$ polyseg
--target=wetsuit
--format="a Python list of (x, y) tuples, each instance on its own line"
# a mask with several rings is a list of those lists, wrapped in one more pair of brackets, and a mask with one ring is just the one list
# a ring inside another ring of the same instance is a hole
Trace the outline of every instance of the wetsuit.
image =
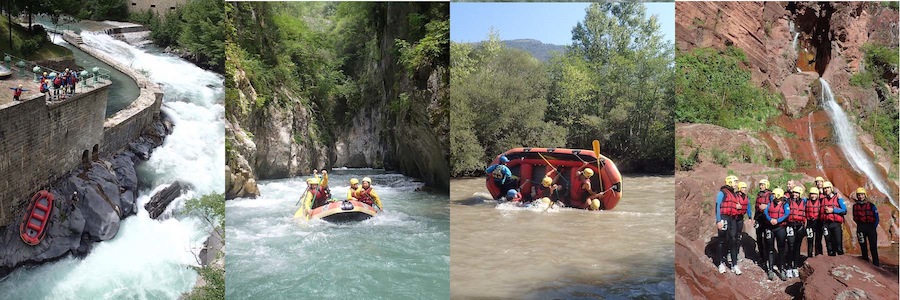
[(822, 196), (818, 195), (815, 199), (807, 198), (806, 202), (807, 230), (807, 237), (808, 253), (807, 257), (811, 257), (823, 254), (822, 240), (823, 236), (822, 205)]
[(763, 204), (767, 205), (773, 202), (774, 196), (770, 190), (766, 189), (758, 192), (755, 204), (754, 205), (756, 211), (755, 218), (756, 222), (755, 225), (757, 249), (760, 261), (758, 262), (765, 271), (770, 271), (771, 269), (768, 252), (768, 247), (766, 235), (766, 231), (770, 230), (771, 226), (768, 222), (764, 213), (764, 209), (760, 209), (759, 205)]
[[(846, 214), (846, 207), (844, 204), (844, 200), (836, 194), (832, 194), (824, 196), (822, 204), (823, 234), (825, 238), (827, 252), (829, 256), (843, 255), (842, 224), (844, 220), (843, 214)], [(828, 213), (824, 210), (829, 207), (833, 208), (833, 213)]]
[(872, 261), (875, 266), (880, 266), (877, 245), (877, 227), (880, 220), (876, 206), (870, 202), (866, 201), (857, 201), (853, 206), (853, 218), (857, 225), (857, 237), (860, 247), (863, 260), (869, 261), (869, 252), (867, 248), (871, 251)]
[(738, 205), (747, 200), (742, 200), (739, 195), (734, 193), (733, 188), (728, 186), (721, 187), (716, 199), (716, 222), (724, 221), (723, 230), (718, 230), (718, 239), (716, 259), (714, 259), (714, 264), (719, 265), (726, 260), (726, 251), (730, 253), (732, 266), (736, 265), (737, 261), (739, 246), (739, 237), (743, 223), (743, 213), (751, 214), (751, 210), (746, 210), (747, 203), (741, 204), (742, 208), (737, 208)]
[[(787, 245), (786, 235), (787, 233), (785, 228), (787, 227), (786, 221), (790, 213), (790, 206), (786, 201), (782, 200), (782, 202), (769, 205), (764, 212), (767, 222), (775, 218), (777, 223), (771, 226), (769, 232), (765, 233), (768, 240), (768, 250), (769, 260), (772, 264), (773, 268), (776, 267), (782, 271), (786, 270), (787, 262), (787, 253), (786, 249)], [(776, 242), (777, 244), (777, 255), (776, 253)]]
[(800, 262), (801, 255), (800, 255), (803, 238), (806, 236), (805, 227), (806, 216), (805, 211), (805, 204), (802, 198), (797, 198), (789, 199), (790, 213), (787, 222), (786, 235), (788, 247), (788, 252), (787, 269), (795, 269), (801, 265)]

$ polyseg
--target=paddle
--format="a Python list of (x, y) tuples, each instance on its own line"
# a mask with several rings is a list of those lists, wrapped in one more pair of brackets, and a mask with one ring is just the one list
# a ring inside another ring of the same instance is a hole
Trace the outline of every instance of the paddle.
[(602, 168), (600, 164), (600, 160), (601, 156), (600, 151), (600, 145), (598, 140), (593, 140), (592, 144), (593, 150), (597, 159), (598, 170)]

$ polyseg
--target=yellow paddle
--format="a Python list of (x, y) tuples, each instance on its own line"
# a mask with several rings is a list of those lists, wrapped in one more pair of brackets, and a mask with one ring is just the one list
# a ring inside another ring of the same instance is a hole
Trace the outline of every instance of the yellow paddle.
[(600, 153), (600, 144), (598, 140), (593, 140), (592, 144), (593, 150), (597, 159), (598, 170), (601, 169), (602, 169), (600, 163), (601, 154)]

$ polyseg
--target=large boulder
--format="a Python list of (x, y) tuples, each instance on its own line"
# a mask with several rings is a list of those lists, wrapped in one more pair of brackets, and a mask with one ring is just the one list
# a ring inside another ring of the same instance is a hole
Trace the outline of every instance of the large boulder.
[(803, 282), (803, 293), (805, 298), (810, 299), (896, 299), (900, 291), (898, 287), (898, 274), (876, 267), (869, 262), (863, 260), (859, 257), (850, 255), (834, 256), (819, 256), (807, 259), (805, 264), (800, 270), (800, 275)]
[(152, 196), (150, 201), (143, 206), (148, 211), (150, 218), (156, 219), (165, 212), (169, 204), (174, 200), (192, 188), (189, 184), (177, 181), (164, 188)]

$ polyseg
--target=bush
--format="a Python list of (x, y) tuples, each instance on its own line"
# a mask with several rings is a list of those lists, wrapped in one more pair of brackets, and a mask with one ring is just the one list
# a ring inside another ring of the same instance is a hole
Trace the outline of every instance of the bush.
[(790, 172), (794, 170), (797, 166), (797, 164), (795, 160), (791, 159), (784, 159), (779, 163), (779, 167), (783, 169), (788, 172)]
[(753, 147), (747, 144), (742, 144), (739, 148), (737, 153), (738, 159), (738, 160), (742, 162), (749, 163), (753, 162), (753, 160), (755, 155)]
[(726, 152), (716, 148), (711, 150), (711, 155), (712, 153), (714, 163), (721, 165), (723, 167), (727, 167), (728, 164), (730, 164), (730, 160)]
[(686, 156), (682, 156), (680, 153), (676, 158), (677, 170), (680, 171), (689, 171), (693, 169), (700, 161), (699, 156), (700, 151), (699, 148), (695, 148), (691, 153)]

